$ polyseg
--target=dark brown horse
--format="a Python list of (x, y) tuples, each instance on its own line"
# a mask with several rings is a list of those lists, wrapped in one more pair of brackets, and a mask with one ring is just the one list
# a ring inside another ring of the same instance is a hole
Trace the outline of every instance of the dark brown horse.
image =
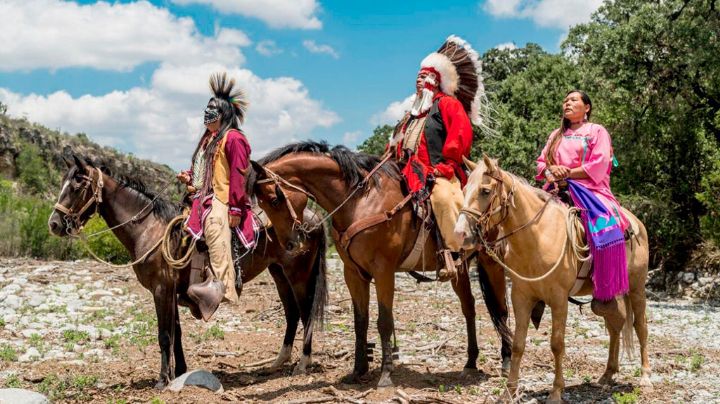
[[(344, 264), (344, 275), (353, 303), (356, 343), (354, 370), (344, 381), (355, 382), (368, 371), (367, 340), (370, 281), (374, 280), (379, 308), (377, 323), (382, 345), (382, 360), (379, 387), (392, 385), (391, 374), (393, 367), (391, 337), (394, 329), (393, 316), (393, 304), (396, 272), (413, 248), (421, 225), (414, 215), (410, 203), (395, 209), (405, 197), (397, 165), (390, 160), (379, 168), (365, 186), (364, 177), (381, 161), (376, 157), (352, 152), (340, 145), (330, 150), (325, 143), (305, 142), (284, 146), (253, 165), (254, 171), (247, 184), (256, 193), (260, 205), (272, 220), (283, 245), (299, 245), (296, 239), (307, 226), (294, 218), (300, 217), (309, 197), (315, 199), (320, 206), (329, 212), (334, 212), (332, 219), (335, 241)], [(494, 324), (502, 339), (503, 369), (509, 368), (511, 334), (506, 322), (508, 313), (505, 295), (505, 278), (501, 268), (494, 264), (478, 272), (485, 302)], [(468, 355), (465, 370), (475, 370), (478, 351), (475, 320), (476, 314), (468, 271), (461, 271), (457, 280), (451, 283), (460, 300), (467, 327)], [(435, 270), (438, 265), (436, 237), (428, 237), (424, 245), (422, 256), (414, 270)], [(351, 237), (348, 227), (361, 220), (397, 209), (396, 215), (387, 214), (387, 219)]]
[[(75, 235), (96, 210), (110, 227), (119, 226), (112, 231), (135, 260), (149, 251), (164, 234), (168, 222), (180, 213), (177, 207), (147, 191), (142, 183), (125, 178), (113, 178), (108, 171), (99, 169), (75, 156), (74, 161), (69, 162), (55, 211), (51, 214), (48, 224), (52, 234), (60, 236)], [(249, 281), (268, 268), (275, 282), (284, 308), (287, 325), (282, 348), (272, 368), (278, 368), (289, 359), (299, 319), (304, 323), (304, 338), (303, 355), (295, 371), (304, 370), (310, 360), (313, 327), (316, 320), (322, 323), (327, 294), (325, 280), (325, 237), (323, 227), (309, 234), (303, 250), (291, 254), (279, 244), (271, 229), (267, 235), (263, 232), (257, 250), (242, 259), (242, 281)], [(161, 351), (161, 368), (157, 388), (161, 388), (177, 375), (185, 373), (187, 369), (182, 347), (181, 330), (177, 302), (191, 302), (186, 295), (190, 273), (189, 266), (178, 270), (169, 269), (160, 250), (156, 249), (145, 259), (133, 266), (137, 279), (153, 295), (158, 322), (158, 340)], [(309, 215), (308, 220), (318, 220)], [(131, 220), (137, 214), (137, 220)]]

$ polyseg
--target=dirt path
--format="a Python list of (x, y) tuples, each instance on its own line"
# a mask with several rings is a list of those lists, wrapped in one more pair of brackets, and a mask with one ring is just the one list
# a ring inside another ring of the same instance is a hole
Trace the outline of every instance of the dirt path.
[[(504, 392), (504, 379), (499, 376), (499, 344), (480, 299), (478, 283), (473, 281), (479, 315), (480, 373), (467, 379), (460, 376), (465, 357), (464, 323), (458, 302), (448, 284), (417, 285), (406, 275), (398, 275), (395, 315), (401, 357), (393, 377), (397, 388), (377, 390), (379, 348), (368, 383), (360, 385), (343, 385), (339, 380), (352, 369), (354, 339), (351, 305), (338, 262), (330, 259), (330, 303), (323, 332), (315, 334), (314, 364), (307, 375), (292, 376), (292, 363), (274, 374), (263, 374), (264, 365), (248, 366), (275, 356), (281, 345), (285, 322), (272, 279), (267, 272), (245, 287), (239, 307), (222, 307), (214, 320), (207, 324), (193, 320), (185, 308), (181, 313), (184, 344), (189, 368), (206, 368), (219, 377), (226, 391), (219, 395), (193, 388), (178, 393), (160, 392), (153, 389), (159, 369), (159, 352), (156, 341), (156, 322), (150, 294), (138, 285), (131, 270), (113, 270), (91, 262), (43, 262), (19, 259), (1, 259), (0, 264), (0, 387), (20, 387), (41, 392), (56, 401), (131, 402), (170, 402), (279, 401), (352, 398), (369, 401), (388, 401), (408, 394), (418, 402), (491, 402)], [(720, 400), (720, 308), (683, 301), (651, 301), (649, 311), (651, 355), (654, 391), (637, 390), (639, 361), (623, 359), (616, 386), (606, 389), (593, 383), (604, 371), (608, 340), (601, 321), (587, 310), (571, 309), (567, 325), (565, 372), (567, 387), (564, 398), (570, 402), (611, 402), (622, 399), (640, 402), (710, 402)], [(543, 401), (552, 382), (552, 356), (549, 346), (549, 311), (539, 330), (530, 330), (521, 373), (524, 402)], [(368, 340), (380, 342), (372, 320)], [(300, 344), (297, 340), (292, 359), (298, 360)], [(377, 314), (377, 304), (371, 304), (372, 318)]]

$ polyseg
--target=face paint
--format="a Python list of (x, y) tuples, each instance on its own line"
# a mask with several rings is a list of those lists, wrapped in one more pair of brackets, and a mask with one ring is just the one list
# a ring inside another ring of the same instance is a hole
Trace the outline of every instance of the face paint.
[(204, 112), (204, 124), (206, 125), (215, 122), (220, 119), (220, 112), (216, 104), (211, 101), (207, 106)]

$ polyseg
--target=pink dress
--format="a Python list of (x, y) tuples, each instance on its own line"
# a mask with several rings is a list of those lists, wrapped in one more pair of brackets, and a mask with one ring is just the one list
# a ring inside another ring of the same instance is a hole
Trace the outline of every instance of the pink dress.
[[(589, 178), (579, 179), (574, 180), (579, 183), (595, 194), (616, 217), (621, 224), (623, 231), (627, 229), (629, 225), (627, 218), (621, 213), (620, 205), (610, 190), (610, 173), (612, 168), (613, 154), (610, 135), (603, 126), (593, 123), (586, 122), (576, 130), (569, 129), (563, 134), (563, 138), (559, 143), (554, 157), (557, 165), (562, 165), (571, 169), (582, 166)], [(537, 180), (545, 180), (545, 171), (547, 164), (545, 158), (546, 153), (552, 139), (559, 129), (555, 129), (551, 134), (537, 161)]]

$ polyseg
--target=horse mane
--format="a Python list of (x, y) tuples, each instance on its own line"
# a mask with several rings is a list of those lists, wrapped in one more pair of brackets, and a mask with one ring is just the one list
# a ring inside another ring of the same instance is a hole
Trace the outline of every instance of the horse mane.
[[(499, 170), (513, 178), (516, 183), (526, 188), (533, 193), (540, 199), (544, 202), (550, 199), (552, 204), (557, 202), (553, 197), (553, 195), (540, 188), (538, 188), (530, 184), (528, 180), (515, 174), (497, 167)], [(478, 167), (475, 169), (480, 169), (480, 172), (487, 172), (487, 167), (482, 159), (477, 163)]]
[[(318, 142), (310, 140), (289, 144), (276, 149), (257, 161), (262, 166), (278, 160), (286, 155), (298, 153), (322, 154), (332, 159), (338, 164), (344, 180), (349, 187), (355, 187), (364, 179), (365, 175), (380, 163), (381, 158), (377, 156), (359, 152), (355, 152), (342, 145), (338, 145), (331, 148), (326, 141)], [(389, 160), (373, 174), (371, 184), (375, 188), (378, 184), (379, 173), (400, 181), (401, 177), (400, 171), (395, 161)], [(252, 193), (258, 174), (251, 170), (246, 186), (248, 193)]]
[[(137, 198), (143, 202), (148, 202), (152, 201), (152, 208), (151, 212), (164, 221), (168, 222), (180, 213), (180, 207), (159, 196), (155, 193), (148, 190), (144, 182), (136, 178), (125, 175), (118, 174), (114, 174), (109, 167), (103, 165), (99, 167), (101, 171), (115, 180), (118, 184), (120, 188), (128, 188), (134, 191)], [(96, 168), (91, 161), (86, 161), (91, 167)]]

